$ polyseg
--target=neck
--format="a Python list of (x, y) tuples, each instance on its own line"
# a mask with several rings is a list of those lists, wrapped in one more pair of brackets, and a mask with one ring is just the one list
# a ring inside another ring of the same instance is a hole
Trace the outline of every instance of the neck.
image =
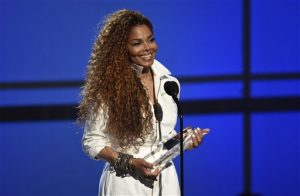
[(149, 67), (145, 67), (135, 64), (133, 64), (132, 68), (133, 68), (139, 78), (140, 77), (150, 75), (151, 75), (151, 68)]
[(142, 71), (142, 74), (149, 74), (151, 69), (149, 68), (151, 67), (144, 67)]
[(148, 71), (144, 73), (143, 71), (142, 74), (141, 73), (139, 77), (142, 79), (151, 79), (152, 78), (152, 74), (150, 70), (150, 68)]

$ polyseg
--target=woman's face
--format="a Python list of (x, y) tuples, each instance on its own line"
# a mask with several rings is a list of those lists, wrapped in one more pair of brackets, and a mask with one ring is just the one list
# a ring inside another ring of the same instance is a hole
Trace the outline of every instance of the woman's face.
[(128, 44), (128, 48), (129, 56), (132, 62), (138, 65), (145, 67), (150, 67), (154, 62), (155, 55), (158, 48), (157, 43), (156, 45), (155, 39), (152, 32), (148, 26), (146, 25), (137, 25), (131, 29), (129, 36)]

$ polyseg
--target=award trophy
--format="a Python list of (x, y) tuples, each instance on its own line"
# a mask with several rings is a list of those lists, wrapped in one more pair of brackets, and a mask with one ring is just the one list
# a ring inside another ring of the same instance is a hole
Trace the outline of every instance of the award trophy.
[[(165, 141), (160, 142), (156, 149), (144, 157), (145, 161), (150, 161), (146, 159), (148, 159), (154, 155), (161, 153), (162, 149), (167, 149), (167, 151), (160, 156), (153, 162), (154, 166), (153, 170), (158, 169), (162, 170), (167, 167), (168, 163), (178, 156), (180, 153), (180, 134), (176, 134), (175, 136)], [(196, 128), (188, 127), (184, 129), (183, 139), (184, 137), (183, 144), (183, 151), (187, 150), (189, 146), (189, 145), (192, 141), (192, 138), (195, 137), (195, 131), (198, 131), (202, 129), (198, 128)], [(208, 133), (209, 132), (202, 132), (202, 137)]]

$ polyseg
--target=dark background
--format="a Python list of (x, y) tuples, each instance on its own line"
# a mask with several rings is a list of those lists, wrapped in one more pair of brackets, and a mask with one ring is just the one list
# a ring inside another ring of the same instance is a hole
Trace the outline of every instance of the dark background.
[[(56, 196), (97, 195), (98, 185), (103, 163), (90, 160), (82, 153), (81, 146), (82, 128), (75, 123), (76, 107), (80, 99), (80, 88), (84, 79), (92, 45), (99, 30), (99, 24), (104, 16), (118, 9), (125, 8), (138, 10), (150, 18), (154, 25), (156, 38), (159, 45), (158, 60), (168, 67), (181, 83), (181, 99), (185, 116), (185, 125), (208, 127), (212, 130), (199, 149), (185, 153), (185, 195), (222, 196), (249, 195), (253, 193), (265, 196), (293, 196), (300, 195), (300, 52), (300, 0), (157, 0), (131, 1), (113, 0), (0, 0), (0, 193), (4, 196)], [(179, 158), (176, 162), (179, 170)]]

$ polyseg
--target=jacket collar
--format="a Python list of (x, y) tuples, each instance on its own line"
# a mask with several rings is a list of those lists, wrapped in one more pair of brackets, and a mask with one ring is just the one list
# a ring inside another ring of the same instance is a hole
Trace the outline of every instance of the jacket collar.
[(171, 72), (164, 66), (158, 61), (155, 58), (153, 65), (151, 67), (152, 70), (154, 75), (160, 77), (166, 75), (171, 75)]
[[(170, 75), (172, 73), (169, 70), (158, 61), (155, 58), (153, 65), (152, 64), (151, 69), (153, 72), (154, 76), (159, 77), (166, 75)], [(138, 76), (142, 73), (143, 67), (138, 65), (134, 64), (132, 67)]]

